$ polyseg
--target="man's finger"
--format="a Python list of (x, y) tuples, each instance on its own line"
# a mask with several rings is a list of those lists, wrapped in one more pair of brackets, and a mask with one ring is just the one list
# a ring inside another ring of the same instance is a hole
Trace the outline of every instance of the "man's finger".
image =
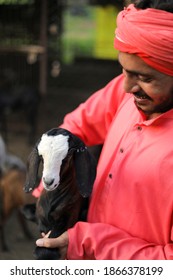
[(51, 232), (47, 233), (44, 237), (37, 240), (36, 243), (37, 246), (42, 247), (52, 248), (68, 246), (68, 236), (67, 232), (65, 232), (60, 236), (57, 238), (48, 238), (48, 237), (50, 233)]
[(54, 248), (55, 246), (55, 248), (58, 247), (58, 243), (56, 238), (52, 238), (50, 239), (46, 237), (42, 238), (41, 238), (36, 241), (36, 245), (40, 247), (45, 247), (49, 248), (50, 247)]

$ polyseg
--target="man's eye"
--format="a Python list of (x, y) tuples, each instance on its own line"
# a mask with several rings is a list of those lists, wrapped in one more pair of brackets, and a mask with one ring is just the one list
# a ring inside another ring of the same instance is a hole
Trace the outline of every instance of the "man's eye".
[(133, 75), (135, 74), (129, 72), (124, 69), (122, 71), (125, 77), (129, 78), (133, 78), (135, 76), (137, 75)]
[(152, 78), (151, 77), (147, 77), (139, 75), (138, 74), (138, 79), (143, 82), (148, 83), (152, 81)]

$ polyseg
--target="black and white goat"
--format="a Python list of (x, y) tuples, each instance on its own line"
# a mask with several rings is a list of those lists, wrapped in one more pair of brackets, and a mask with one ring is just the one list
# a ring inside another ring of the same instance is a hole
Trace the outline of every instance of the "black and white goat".
[[(36, 186), (37, 177), (40, 163), (42, 160), (43, 164), (42, 180), (44, 188), (37, 202), (36, 207), (24, 209), (26, 217), (37, 222), (40, 232), (46, 232), (51, 231), (49, 237), (57, 237), (80, 220), (85, 220), (84, 213), (86, 216), (88, 199), (91, 193), (96, 174), (96, 162), (82, 141), (77, 137), (68, 131), (62, 128), (54, 128), (43, 135), (34, 148), (31, 153), (28, 160), (28, 171), (25, 188), (24, 187), (25, 192), (31, 192)], [(34, 254), (36, 259), (62, 259), (57, 249), (53, 249), (40, 247), (36, 247)]]

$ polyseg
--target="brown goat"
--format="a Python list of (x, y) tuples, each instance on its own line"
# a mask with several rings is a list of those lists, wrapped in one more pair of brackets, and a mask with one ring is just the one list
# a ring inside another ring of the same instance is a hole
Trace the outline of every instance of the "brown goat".
[(7, 251), (8, 249), (4, 233), (4, 228), (7, 220), (14, 210), (17, 210), (17, 213), (19, 221), (27, 238), (30, 239), (32, 238), (31, 234), (28, 229), (26, 221), (23, 215), (20, 210), (20, 207), (24, 205), (26, 202), (26, 195), (23, 191), (23, 187), (26, 177), (25, 171), (23, 171), (16, 169), (12, 169), (8, 171), (3, 175), (2, 176), (0, 180), (0, 233), (1, 237), (2, 249), (3, 251)]

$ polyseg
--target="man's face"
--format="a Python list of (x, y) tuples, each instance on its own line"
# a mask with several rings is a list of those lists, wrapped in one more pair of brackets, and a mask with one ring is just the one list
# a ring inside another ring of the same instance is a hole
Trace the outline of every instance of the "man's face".
[(123, 73), (125, 78), (124, 84), (124, 88), (126, 92), (133, 94), (135, 103), (138, 109), (144, 112), (148, 119), (151, 119), (173, 108), (173, 77), (162, 73), (152, 68), (136, 55), (120, 52), (119, 55), (119, 61), (123, 69)]

